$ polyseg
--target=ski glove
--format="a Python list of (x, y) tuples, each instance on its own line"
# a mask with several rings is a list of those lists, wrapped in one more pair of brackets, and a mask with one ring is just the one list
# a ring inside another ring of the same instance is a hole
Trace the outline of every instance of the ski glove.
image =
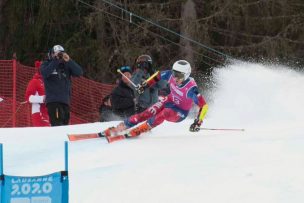
[(203, 122), (198, 119), (195, 119), (193, 125), (192, 123), (189, 130), (192, 132), (198, 132), (200, 129), (200, 127), (202, 123)]
[(198, 115), (199, 116), (195, 119), (193, 125), (192, 123), (189, 130), (192, 132), (198, 132), (200, 129), (200, 127), (203, 121), (208, 110), (208, 105), (206, 104), (201, 108), (200, 109)]
[(135, 87), (135, 89), (139, 95), (143, 94), (145, 90), (147, 87), (147, 82), (145, 81)]

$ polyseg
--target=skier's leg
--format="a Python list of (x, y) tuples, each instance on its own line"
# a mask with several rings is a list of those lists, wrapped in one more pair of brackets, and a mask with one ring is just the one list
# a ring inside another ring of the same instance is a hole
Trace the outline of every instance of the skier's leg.
[[(156, 115), (164, 109), (164, 106), (167, 100), (165, 99), (163, 99), (153, 105), (147, 109), (145, 111), (138, 114), (133, 115), (130, 117), (124, 120), (124, 122), (120, 123), (116, 128), (112, 127), (111, 127), (100, 133), (101, 135), (106, 137), (113, 136), (114, 136), (125, 130), (130, 128), (133, 127), (139, 123), (147, 120), (152, 117)], [(141, 132), (141, 126), (137, 126), (139, 127), (135, 128), (134, 127), (134, 131), (138, 132), (138, 128)], [(144, 129), (148, 129), (148, 126), (144, 126), (143, 125)]]
[(180, 122), (187, 116), (180, 112), (182, 112), (183, 111), (178, 111), (178, 109), (174, 108), (164, 108), (154, 116), (150, 118), (149, 118), (147, 122), (145, 122), (137, 127), (134, 128), (128, 133), (128, 137), (133, 137), (138, 136), (142, 133), (146, 132), (159, 125), (165, 120), (172, 122)]
[[(161, 111), (164, 107), (164, 103), (162, 102), (157, 102), (149, 108), (145, 110), (145, 111), (138, 114), (133, 115), (122, 122), (115, 128), (116, 127), (111, 127), (101, 132), (100, 135), (106, 137), (115, 136), (121, 132), (132, 127), (133, 127), (139, 123), (149, 119)], [(136, 133), (137, 136), (138, 128), (142, 128), (139, 126), (138, 127), (133, 129)], [(146, 125), (145, 128), (147, 127)]]
[(163, 100), (156, 103), (141, 113), (137, 114), (134, 115), (128, 118), (122, 123), (118, 127), (118, 128), (121, 127), (121, 128), (117, 130), (122, 130), (127, 129), (134, 126), (139, 123), (147, 120), (152, 117), (156, 115), (164, 109), (164, 105), (166, 101), (167, 100)]
[(165, 120), (169, 121), (170, 122), (179, 122), (183, 120), (187, 117), (188, 112), (177, 108), (164, 108), (160, 113), (148, 120), (148, 124), (153, 128), (161, 124)]

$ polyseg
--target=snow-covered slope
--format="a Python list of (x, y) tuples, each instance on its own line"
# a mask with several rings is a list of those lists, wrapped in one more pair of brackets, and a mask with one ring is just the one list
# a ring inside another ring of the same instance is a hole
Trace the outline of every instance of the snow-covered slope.
[[(169, 202), (180, 203), (188, 202), (237, 203), (271, 203), (304, 202), (304, 178), (303, 174), (304, 162), (304, 135), (303, 131), (304, 111), (304, 93), (303, 89), (304, 75), (287, 68), (275, 66), (273, 67), (247, 63), (236, 63), (214, 71), (214, 81), (216, 85), (209, 96), (210, 110), (204, 123), (204, 127), (217, 128), (245, 128), (246, 132), (212, 131), (201, 131), (197, 133), (191, 133), (187, 130), (193, 119), (188, 119), (181, 123), (177, 124), (167, 122), (148, 133), (137, 138), (109, 144), (104, 139), (99, 139), (70, 143), (69, 148), (70, 202), (75, 203), (92, 203), (103, 202), (112, 203), (130, 202), (134, 203), (151, 202), (165, 203)], [(67, 133), (96, 132), (118, 123), (110, 123), (96, 123), (63, 127), (43, 128), (14, 128), (0, 129), (0, 142), (4, 144), (4, 173), (11, 175), (41, 175), (64, 169), (64, 143)]]

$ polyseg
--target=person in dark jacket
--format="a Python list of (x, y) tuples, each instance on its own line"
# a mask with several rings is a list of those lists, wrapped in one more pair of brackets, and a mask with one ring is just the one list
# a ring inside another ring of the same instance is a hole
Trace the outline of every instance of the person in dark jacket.
[[(159, 91), (162, 90), (169, 90), (167, 81), (161, 80), (160, 81), (159, 81), (152, 87), (145, 89), (143, 93), (139, 95), (135, 90), (135, 94), (137, 102), (136, 109), (136, 113), (138, 113), (142, 112), (149, 107), (157, 102), (159, 98)], [(152, 64), (152, 60), (151, 56), (144, 54), (145, 55), (141, 55), (136, 59), (134, 67), (134, 71), (131, 79), (135, 85), (138, 85), (155, 73), (156, 71)], [(170, 93), (166, 92), (166, 94)], [(166, 96), (166, 95), (162, 95), (162, 96)]]
[(110, 97), (112, 96), (110, 95), (106, 95), (102, 100), (102, 104), (101, 104), (99, 109), (100, 117), (100, 122), (105, 122), (117, 120), (121, 120), (120, 119), (119, 117), (114, 115), (113, 112)]
[(121, 118), (125, 118), (134, 114), (135, 112), (135, 100), (134, 91), (130, 86), (130, 81), (127, 79), (130, 79), (132, 75), (132, 71), (130, 67), (128, 66), (124, 66), (120, 68), (120, 71), (126, 76), (124, 77), (123, 75), (119, 82), (117, 87), (114, 88), (111, 94), (111, 102), (113, 113), (121, 117)]
[(43, 77), (45, 88), (46, 96), (45, 100), (47, 107), (51, 126), (69, 125), (70, 117), (70, 110), (71, 88), (71, 76), (82, 76), (83, 72), (82, 68), (74, 61), (70, 57), (65, 51), (61, 45), (56, 45), (48, 52), (48, 59), (43, 62), (41, 66), (41, 73)]

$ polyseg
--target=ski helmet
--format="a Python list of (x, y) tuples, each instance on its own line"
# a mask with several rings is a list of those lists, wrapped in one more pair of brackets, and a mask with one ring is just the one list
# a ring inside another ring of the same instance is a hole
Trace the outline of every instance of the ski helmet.
[(151, 64), (152, 66), (152, 60), (151, 56), (147, 55), (141, 55), (136, 59), (136, 63), (145, 62), (147, 62)]
[(148, 73), (152, 75), (153, 74), (155, 70), (153, 69), (152, 62), (152, 58), (148, 55), (140, 55), (136, 60), (136, 67), (141, 69), (145, 69)]
[(183, 79), (184, 80), (188, 79), (191, 73), (191, 68), (190, 63), (185, 60), (180, 60), (176, 61), (173, 65), (172, 72), (173, 70), (173, 76), (177, 78)]

